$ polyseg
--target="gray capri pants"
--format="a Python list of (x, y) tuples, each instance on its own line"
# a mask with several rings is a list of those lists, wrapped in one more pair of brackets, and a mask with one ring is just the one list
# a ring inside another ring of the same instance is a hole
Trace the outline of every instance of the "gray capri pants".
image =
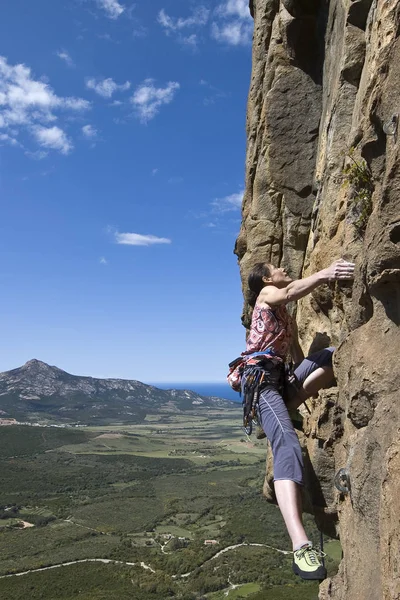
[[(271, 445), (274, 463), (274, 481), (281, 480), (291, 480), (303, 486), (303, 459), (299, 441), (284, 401), (281, 395), (273, 385), (269, 385), (262, 390), (259, 399), (259, 412), (263, 429)], [(304, 359), (295, 370), (298, 381), (302, 384), (310, 374), (320, 367), (332, 366), (332, 354), (336, 348), (330, 347), (313, 354)]]

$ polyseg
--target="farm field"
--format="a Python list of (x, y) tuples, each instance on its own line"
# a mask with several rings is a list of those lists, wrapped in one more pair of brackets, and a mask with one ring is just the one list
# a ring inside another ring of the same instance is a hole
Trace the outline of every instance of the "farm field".
[[(240, 410), (235, 419), (218, 411), (212, 417), (167, 415), (158, 419), (152, 418), (140, 425), (65, 429), (46, 427), (11, 426), (3, 429), (0, 438), (0, 589), (7, 600), (37, 599), (51, 600), (79, 598), (88, 600), (136, 598), (140, 600), (179, 598), (185, 600), (235, 598), (262, 599), (267, 589), (270, 600), (291, 599), (291, 590), (307, 600), (317, 598), (317, 584), (303, 582), (292, 574), (289, 541), (278, 509), (264, 500), (261, 494), (266, 448), (264, 441), (249, 440), (240, 429)], [(334, 572), (338, 563), (338, 550), (332, 545), (334, 559), (327, 558), (328, 571)], [(318, 534), (310, 516), (305, 518), (312, 537), (317, 540)]]

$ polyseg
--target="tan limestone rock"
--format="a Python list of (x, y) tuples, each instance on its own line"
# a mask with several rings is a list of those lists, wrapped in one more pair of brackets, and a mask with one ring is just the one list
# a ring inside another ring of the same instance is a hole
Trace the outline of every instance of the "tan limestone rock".
[[(306, 462), (305, 507), (314, 513), (321, 529), (340, 536), (344, 556), (337, 575), (320, 586), (320, 600), (400, 600), (400, 442), (400, 133), (389, 135), (400, 111), (400, 0), (356, 0), (305, 2), (252, 0), (255, 23), (252, 82), (248, 99), (246, 184), (241, 231), (236, 246), (241, 272), (245, 302), (243, 321), (248, 326), (250, 313), (246, 300), (246, 282), (249, 270), (259, 260), (284, 265), (294, 277), (306, 276), (342, 256), (357, 263), (354, 285), (333, 283), (319, 288), (297, 304), (297, 320), (304, 352), (335, 344), (335, 364), (337, 387), (321, 392), (317, 401), (310, 402), (311, 414), (303, 410), (304, 432), (300, 436)], [(372, 194), (365, 196), (346, 177), (346, 170), (354, 164), (367, 165)], [(344, 467), (350, 475), (350, 494), (341, 493), (334, 485), (335, 474)], [(268, 456), (265, 494), (273, 500), (273, 463)], [(363, 214), (362, 227), (356, 220)]]

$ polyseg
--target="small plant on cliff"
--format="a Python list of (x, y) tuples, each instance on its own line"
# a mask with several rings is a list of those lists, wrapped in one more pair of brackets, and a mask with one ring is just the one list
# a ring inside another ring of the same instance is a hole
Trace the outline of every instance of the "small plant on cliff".
[(350, 207), (349, 221), (355, 226), (357, 232), (361, 237), (364, 233), (372, 210), (372, 195), (374, 188), (372, 173), (369, 166), (364, 159), (355, 160), (354, 155), (354, 148), (352, 147), (347, 154), (348, 161), (343, 170), (343, 175), (344, 185), (351, 187), (350, 200), (351, 200)]

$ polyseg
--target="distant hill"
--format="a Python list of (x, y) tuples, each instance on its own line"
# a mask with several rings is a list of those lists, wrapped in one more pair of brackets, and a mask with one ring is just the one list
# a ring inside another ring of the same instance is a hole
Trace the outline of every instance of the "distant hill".
[(0, 373), (0, 418), (31, 422), (55, 421), (69, 423), (101, 424), (110, 423), (142, 423), (147, 414), (170, 414), (179, 412), (206, 413), (215, 409), (237, 410), (237, 405), (232, 401), (214, 397), (205, 397), (188, 390), (163, 390), (134, 380), (112, 379), (101, 379), (83, 376), (76, 376), (34, 358), (21, 367)]

